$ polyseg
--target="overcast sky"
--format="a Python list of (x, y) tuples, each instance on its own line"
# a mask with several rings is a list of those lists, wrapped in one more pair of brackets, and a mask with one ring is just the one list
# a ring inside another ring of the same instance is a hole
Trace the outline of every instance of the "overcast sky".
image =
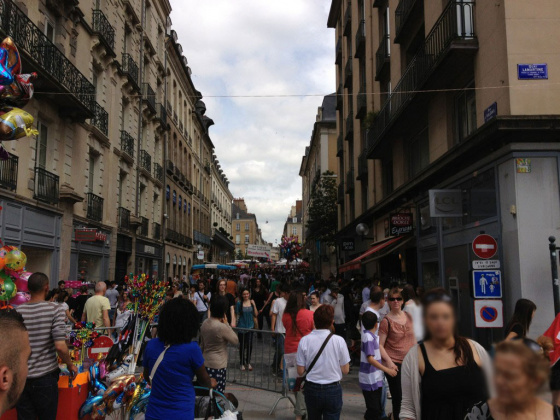
[(326, 28), (329, 0), (172, 0), (172, 22), (191, 68), (194, 85), (203, 94), (208, 116), (217, 124), (209, 129), (219, 160), (230, 181), (230, 189), (235, 197), (244, 197), (250, 211), (256, 214), (265, 239), (270, 242), (280, 241), (284, 223), (295, 200), (301, 198), (301, 180), (299, 173), (302, 155), (309, 142), (317, 111), (323, 97), (257, 98), (210, 98), (214, 95), (281, 95), (328, 94), (335, 91), (334, 43), (334, 30)]

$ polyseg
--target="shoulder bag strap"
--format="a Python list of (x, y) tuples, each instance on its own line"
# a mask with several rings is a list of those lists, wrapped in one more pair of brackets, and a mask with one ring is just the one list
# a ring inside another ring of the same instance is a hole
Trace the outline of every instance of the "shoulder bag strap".
[(315, 357), (311, 363), (304, 376), (308, 376), (306, 375), (312, 370), (316, 363), (326, 346), (329, 341), (334, 334), (331, 332), (327, 338), (326, 338), (318, 352)]
[(170, 347), (171, 346), (166, 346), (165, 348), (159, 356), (154, 365), (151, 371), (150, 376), (150, 382), (153, 383), (153, 379), (157, 370), (159, 366), (163, 360), (164, 356), (166, 352)]
[(199, 297), (202, 301), (208, 310), (208, 306), (204, 298), (202, 298), (204, 297), (200, 295), (200, 291), (197, 291), (197, 293)]

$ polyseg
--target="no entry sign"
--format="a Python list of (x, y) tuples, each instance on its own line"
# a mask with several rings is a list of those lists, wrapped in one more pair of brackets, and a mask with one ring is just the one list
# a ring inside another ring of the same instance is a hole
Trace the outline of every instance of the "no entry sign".
[(472, 246), (474, 254), (478, 257), (482, 259), (490, 259), (496, 255), (498, 249), (498, 245), (496, 240), (492, 236), (485, 234), (481, 234), (474, 239)]
[(503, 304), (501, 300), (475, 300), (474, 304), (475, 326), (478, 328), (503, 328)]
[(88, 354), (89, 358), (97, 360), (100, 353), (103, 357), (106, 356), (113, 345), (113, 341), (110, 337), (106, 336), (99, 336), (93, 341), (93, 345), (88, 349)]

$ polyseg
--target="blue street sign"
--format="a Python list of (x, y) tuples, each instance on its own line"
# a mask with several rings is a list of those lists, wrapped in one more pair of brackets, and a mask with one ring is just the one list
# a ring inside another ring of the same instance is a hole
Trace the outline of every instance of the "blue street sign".
[(475, 299), (492, 298), (502, 298), (502, 291), (501, 270), (473, 270), (473, 296)]
[(484, 122), (486, 123), (497, 116), (497, 102), (492, 103), (489, 107), (485, 109), (484, 114)]
[(518, 74), (518, 79), (522, 80), (548, 79), (548, 68), (547, 64), (517, 64)]

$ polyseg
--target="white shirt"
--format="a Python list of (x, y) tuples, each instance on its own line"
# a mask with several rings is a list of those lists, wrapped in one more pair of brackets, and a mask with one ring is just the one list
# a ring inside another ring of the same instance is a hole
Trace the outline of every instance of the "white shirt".
[[(336, 335), (333, 335), (327, 344), (323, 352), (319, 357), (314, 367), (307, 375), (307, 380), (317, 384), (329, 384), (335, 382), (339, 382), (342, 378), (341, 366), (347, 365), (350, 361), (350, 357), (346, 342), (343, 338)], [(303, 366), (307, 369), (330, 333), (329, 330), (321, 329), (323, 330), (314, 330), (308, 335), (302, 338), (298, 347), (296, 362), (298, 366)]]
[(362, 302), (365, 302), (369, 300), (370, 298), (370, 288), (368, 287), (364, 287), (362, 291)]
[[(365, 310), (364, 313), (367, 312), (371, 312), (377, 315), (378, 319), (378, 324), (377, 322), (378, 327), (381, 321), (382, 318), (381, 317), (378, 311), (368, 306)], [(365, 338), (362, 336), (365, 334), (365, 330), (364, 329), (363, 324), (361, 324), (361, 328), (362, 342), (364, 342)], [(377, 338), (379, 335), (379, 327), (374, 334)]]
[(330, 303), (334, 308), (334, 323), (337, 324), (345, 324), (344, 301), (344, 297), (343, 295), (339, 293), (336, 298), (337, 299), (331, 298), (331, 303)]
[(197, 299), (196, 304), (197, 309), (199, 312), (203, 311), (207, 311), (209, 308), (209, 300), (210, 302), (211, 296), (211, 292), (206, 293), (207, 298), (208, 302), (205, 302), (204, 297), (205, 294), (204, 291), (196, 291), (195, 295)]
[(282, 321), (282, 319), (287, 302), (285, 298), (281, 297), (274, 300), (272, 307), (272, 313), (277, 315), (276, 319), (275, 328), (275, 332), (280, 333), (285, 333), (286, 331)]
[(119, 294), (118, 290), (114, 288), (111, 288), (106, 291), (105, 295), (109, 300), (111, 308), (114, 309), (117, 307), (118, 300)]
[(415, 334), (416, 340), (419, 341), (424, 340), (424, 327), (423, 323), (422, 306), (418, 305), (413, 301), (409, 301), (411, 302), (406, 304), (405, 305), (403, 310), (411, 315), (413, 322), (413, 326)]
[(327, 288), (325, 292), (321, 294), (320, 299), (320, 303), (328, 303), (330, 304), (332, 300), (332, 297), (330, 296), (331, 290)]

